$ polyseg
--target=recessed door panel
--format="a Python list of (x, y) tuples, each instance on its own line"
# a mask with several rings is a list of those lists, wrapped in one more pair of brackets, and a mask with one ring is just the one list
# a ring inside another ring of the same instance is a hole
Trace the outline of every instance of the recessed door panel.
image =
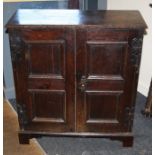
[(94, 42), (92, 41), (88, 41), (87, 44), (87, 71), (90, 76), (97, 75), (103, 75), (101, 76), (110, 75), (122, 75), (123, 65), (124, 60), (123, 62), (125, 51), (124, 53), (125, 48), (124, 44), (126, 44), (126, 42), (102, 42), (98, 41)]
[(26, 54), (26, 57), (28, 61), (29, 73), (33, 75), (33, 74), (40, 75), (38, 74), (55, 75), (61, 75), (61, 77), (64, 73), (65, 67), (65, 41), (63, 40), (57, 40), (51, 41), (53, 40), (45, 41), (37, 41), (39, 40), (35, 41), (26, 42), (28, 46), (28, 50)]
[[(104, 92), (86, 92), (86, 98), (85, 102), (87, 111), (87, 121), (85, 122), (90, 123), (119, 123), (118, 113), (119, 109), (120, 100), (121, 92), (113, 93), (108, 92), (110, 93)], [(110, 114), (109, 112), (110, 110)]]
[(34, 117), (32, 121), (39, 122), (47, 121), (55, 123), (64, 123), (66, 120), (66, 95), (64, 91), (60, 92), (53, 91), (51, 92), (46, 91), (42, 91), (38, 92), (30, 92), (30, 99), (32, 103), (32, 109)]

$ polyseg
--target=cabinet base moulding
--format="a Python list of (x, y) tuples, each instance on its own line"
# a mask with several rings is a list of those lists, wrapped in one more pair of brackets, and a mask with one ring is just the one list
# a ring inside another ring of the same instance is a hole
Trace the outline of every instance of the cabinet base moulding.
[(122, 142), (124, 148), (125, 147), (132, 147), (133, 145), (133, 140), (134, 138), (132, 133), (109, 133), (105, 134), (107, 133), (101, 134), (103, 133), (97, 133), (75, 132), (71, 133), (73, 132), (56, 133), (44, 132), (25, 131), (20, 131), (18, 132), (19, 142), (21, 144), (29, 144), (29, 140), (32, 138), (39, 138), (43, 136), (61, 137), (75, 137), (92, 138), (108, 138), (112, 140), (117, 140)]

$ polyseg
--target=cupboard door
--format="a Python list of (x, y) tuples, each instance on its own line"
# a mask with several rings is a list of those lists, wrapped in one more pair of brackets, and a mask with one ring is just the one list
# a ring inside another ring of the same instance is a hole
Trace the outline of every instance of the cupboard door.
[[(48, 30), (40, 29), (26, 30), (21, 32), (21, 36), (24, 48), (22, 52), (23, 56), (23, 60), (22, 63), (25, 76), (21, 78), (19, 74), (19, 83), (22, 78), (22, 82), (26, 84), (24, 97), (26, 101), (25, 105), (28, 122), (25, 127), (26, 130), (44, 131), (59, 132), (67, 132), (74, 131), (75, 126), (74, 123), (75, 116), (74, 109), (74, 100), (75, 96), (74, 91), (75, 87), (74, 83), (75, 79), (74, 74), (74, 34), (72, 29), (55, 28)], [(20, 62), (18, 65), (21, 66)]]
[(124, 31), (108, 30), (93, 28), (85, 30), (81, 28), (77, 30), (77, 54), (76, 65), (77, 79), (77, 92), (76, 90), (77, 98), (77, 103), (76, 107), (77, 115), (77, 132), (118, 132), (127, 131), (128, 129), (125, 123), (125, 117), (127, 117), (125, 111), (126, 105), (130, 105), (131, 97), (128, 93), (130, 93), (130, 88), (127, 89), (127, 84), (129, 84), (131, 79), (127, 79), (128, 72), (132, 72), (129, 66), (130, 66), (128, 50), (128, 32)]

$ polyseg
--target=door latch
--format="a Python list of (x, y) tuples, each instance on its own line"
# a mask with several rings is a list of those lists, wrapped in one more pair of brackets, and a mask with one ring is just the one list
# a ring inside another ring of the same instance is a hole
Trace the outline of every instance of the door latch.
[(82, 76), (78, 86), (78, 89), (82, 92), (84, 92), (86, 90), (86, 86), (87, 82), (86, 76)]

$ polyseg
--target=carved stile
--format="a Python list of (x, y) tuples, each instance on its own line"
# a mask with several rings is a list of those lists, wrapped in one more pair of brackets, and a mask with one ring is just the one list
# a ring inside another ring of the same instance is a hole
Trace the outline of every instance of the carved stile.
[(140, 71), (139, 70), (139, 60), (141, 53), (143, 39), (141, 38), (133, 38), (131, 42), (131, 62), (136, 68), (136, 72)]
[(23, 45), (21, 40), (20, 37), (14, 36), (11, 35), (10, 38), (10, 42), (11, 42), (10, 46), (11, 50), (11, 55), (12, 61), (13, 63), (17, 63), (17, 62), (21, 61), (22, 57), (22, 52), (23, 48), (22, 45)]
[(129, 131), (132, 127), (134, 116), (134, 107), (126, 107), (125, 110), (125, 124), (128, 128)]
[(26, 127), (24, 126), (28, 124), (28, 120), (26, 112), (26, 108), (25, 104), (17, 104), (17, 108), (19, 121), (21, 129), (24, 129)]

